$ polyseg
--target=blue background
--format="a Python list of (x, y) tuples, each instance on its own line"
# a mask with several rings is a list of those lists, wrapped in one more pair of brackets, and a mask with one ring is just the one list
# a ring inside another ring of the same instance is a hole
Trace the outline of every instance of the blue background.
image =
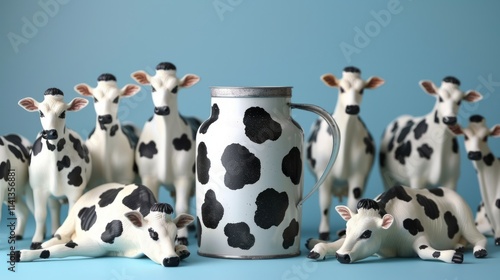
[[(67, 102), (78, 95), (72, 88), (82, 82), (95, 87), (98, 74), (109, 72), (117, 77), (119, 86), (134, 82), (130, 76), (133, 71), (144, 70), (152, 74), (158, 62), (169, 61), (177, 65), (179, 77), (191, 72), (201, 77), (201, 82), (191, 88), (180, 91), (179, 104), (181, 113), (207, 119), (210, 112), (210, 86), (248, 86), (281, 85), (293, 86), (293, 102), (318, 104), (331, 112), (335, 106), (337, 91), (326, 87), (318, 78), (329, 71), (339, 77), (344, 66), (354, 65), (360, 68), (365, 79), (376, 75), (385, 79), (386, 84), (375, 90), (366, 91), (361, 108), (361, 115), (378, 144), (383, 131), (390, 121), (402, 114), (423, 115), (432, 110), (436, 100), (419, 89), (418, 81), (428, 79), (439, 85), (444, 76), (453, 75), (462, 81), (462, 90), (476, 89), (485, 97), (478, 103), (462, 103), (458, 120), (463, 125), (467, 125), (469, 115), (484, 114), (490, 127), (500, 121), (497, 108), (500, 103), (500, 31), (500, 2), (483, 0), (477, 1), (388, 1), (223, 0), (91, 1), (62, 0), (18, 1), (0, 1), (0, 94), (0, 134), (19, 133), (33, 141), (41, 127), (38, 114), (25, 112), (17, 103), (21, 98), (31, 96), (40, 101), (46, 88), (57, 87), (64, 91)], [(303, 256), (289, 259), (260, 261), (234, 261), (203, 258), (196, 255), (196, 247), (191, 245), (192, 256), (176, 270), (168, 270), (155, 266), (148, 260), (103, 259), (80, 261), (54, 261), (47, 263), (18, 264), (19, 274), (7, 274), (7, 265), (1, 260), (0, 274), (12, 277), (45, 271), (66, 270), (74, 274), (74, 267), (87, 267), (81, 276), (99, 275), (106, 279), (143, 278), (143, 270), (157, 273), (201, 275), (231, 272), (230, 277), (239, 277), (254, 273), (276, 277), (304, 279), (320, 275), (361, 275), (365, 272), (381, 273), (381, 266), (399, 267), (401, 273), (424, 270), (439, 271), (438, 278), (456, 279), (467, 278), (467, 271), (492, 268), (499, 249), (490, 246), (490, 259), (477, 261), (467, 252), (466, 263), (478, 262), (477, 266), (454, 266), (417, 260), (381, 260), (351, 267), (342, 266), (332, 259), (323, 263), (310, 262)], [(148, 86), (144, 87), (135, 97), (121, 100), (119, 117), (140, 126), (152, 115), (153, 107)], [(476, 175), (471, 163), (466, 158), (462, 136), (459, 140), (462, 159), (458, 192), (463, 195), (474, 211), (480, 199)], [(67, 126), (86, 137), (95, 124), (94, 107), (90, 104), (81, 111), (67, 114)], [(318, 194), (306, 201), (303, 216), (303, 239), (316, 236), (319, 222)], [(373, 197), (383, 190), (378, 167), (376, 163), (368, 181), (365, 197)], [(306, 112), (294, 111), (293, 116), (303, 127), (307, 138), (315, 116)], [(1, 255), (5, 257), (7, 234), (3, 218), (0, 239)], [(305, 189), (309, 190), (315, 182), (310, 172), (306, 170)], [(345, 224), (337, 217), (332, 217), (332, 231), (339, 229)], [(489, 144), (494, 153), (500, 150), (500, 140), (490, 139)], [(299, 274), (292, 271), (295, 266), (304, 268), (307, 273)], [(162, 200), (170, 201), (166, 192), (161, 192)], [(31, 240), (32, 224), (25, 235)], [(27, 241), (19, 243), (21, 248), (29, 245)]]

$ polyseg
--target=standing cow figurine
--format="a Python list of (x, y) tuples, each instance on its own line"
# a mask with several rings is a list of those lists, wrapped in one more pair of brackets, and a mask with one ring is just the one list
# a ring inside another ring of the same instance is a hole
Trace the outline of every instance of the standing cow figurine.
[[(19, 100), (19, 105), (29, 112), (39, 111), (43, 131), (34, 143), (31, 153), (31, 162), (29, 168), (29, 182), (33, 189), (35, 218), (36, 227), (31, 246), (32, 249), (40, 248), (41, 243), (44, 239), (45, 224), (49, 199), (54, 203), (54, 197), (67, 197), (70, 210), (83, 193), (91, 174), (91, 158), (88, 150), (78, 134), (66, 127), (65, 117), (67, 111), (78, 111), (87, 105), (88, 101), (82, 98), (74, 98), (68, 105), (64, 101), (63, 92), (56, 88), (50, 88), (45, 91), (43, 103), (29, 97)], [(59, 225), (58, 212), (52, 219), (53, 232)]]
[(85, 143), (90, 151), (92, 162), (92, 174), (88, 187), (94, 187), (105, 183), (114, 182), (128, 184), (134, 182), (136, 175), (136, 171), (134, 171), (135, 161), (135, 148), (139, 136), (135, 134), (135, 127), (128, 125), (121, 125), (118, 119), (118, 110), (119, 100), (124, 97), (129, 97), (134, 95), (140, 91), (140, 86), (129, 84), (125, 85), (122, 89), (118, 88), (115, 76), (111, 74), (106, 73), (99, 76), (97, 87), (93, 88), (86, 84), (77, 84), (74, 89), (83, 96), (93, 97), (94, 101), (94, 105), (97, 116), (96, 126)]
[(109, 183), (95, 188), (84, 194), (70, 211), (66, 219), (53, 238), (42, 244), (38, 250), (22, 250), (15, 253), (16, 261), (31, 261), (36, 259), (61, 258), (72, 256), (98, 257), (103, 256), (115, 256), (135, 258), (145, 255), (155, 262), (166, 267), (178, 266), (180, 261), (190, 255), (188, 248), (184, 245), (174, 245), (178, 229), (184, 227), (193, 221), (193, 217), (187, 214), (180, 214), (173, 220), (171, 216), (173, 209), (168, 203), (157, 203), (153, 193), (146, 187), (142, 185), (124, 185), (116, 183)]
[[(176, 77), (176, 66), (168, 62), (157, 64), (155, 76), (151, 76), (143, 71), (132, 72), (132, 78), (142, 85), (151, 85), (153, 102), (155, 107), (153, 117), (146, 123), (140, 136), (136, 151), (136, 160), (142, 183), (150, 188), (158, 199), (160, 185), (164, 185), (175, 197), (175, 210), (177, 215), (189, 212), (189, 199), (194, 194), (195, 174), (195, 134), (202, 121), (192, 118), (182, 117), (179, 113), (177, 103), (177, 93), (182, 88), (188, 88), (199, 82), (200, 77), (189, 73), (180, 79)], [(178, 243), (187, 245), (187, 228), (179, 231)]]
[[(10, 135), (0, 136), (0, 204), (3, 202), (7, 205), (7, 213), (14, 213), (17, 219), (15, 227), (15, 239), (20, 241), (23, 237), (25, 227), (30, 211), (33, 212), (33, 195), (32, 190), (28, 183), (28, 170), (30, 158), (29, 153), (31, 146), (30, 142), (22, 136), (15, 134), (8, 134)], [(3, 207), (0, 205), (0, 218), (1, 220)], [(11, 243), (9, 239), (9, 244)]]
[[(343, 71), (342, 80), (331, 74), (322, 75), (321, 79), (328, 87), (339, 87), (339, 95), (333, 117), (337, 122), (342, 138), (337, 159), (324, 183), (319, 188), (319, 199), (321, 215), (321, 220), (319, 228), (319, 235), (321, 240), (328, 240), (330, 232), (329, 217), (329, 210), (331, 206), (332, 195), (340, 197), (348, 196), (348, 206), (354, 210), (358, 201), (362, 197), (368, 176), (373, 166), (375, 151), (373, 139), (359, 115), (361, 102), (364, 89), (374, 89), (384, 84), (384, 80), (378, 77), (372, 77), (365, 81), (361, 77), (361, 71), (355, 67), (346, 67)], [(327, 165), (332, 148), (331, 134), (325, 121), (319, 118), (314, 127), (308, 142), (307, 155), (310, 168), (318, 179), (322, 174)]]
[(457, 139), (447, 127), (457, 122), (457, 112), (462, 101), (475, 102), (481, 100), (482, 96), (477, 91), (471, 90), (464, 92), (459, 89), (460, 81), (454, 77), (445, 77), (440, 88), (436, 87), (432, 81), (421, 81), (420, 84), (424, 91), (436, 97), (436, 105), (430, 113), (421, 117), (414, 117), (407, 115), (401, 116), (389, 124), (384, 133), (380, 148), (380, 170), (386, 189), (398, 184), (402, 184), (415, 188), (427, 188), (441, 186), (455, 189), (460, 173), (460, 159)]
[[(491, 230), (495, 237), (495, 245), (500, 246), (500, 160), (495, 157), (488, 146), (487, 139), (491, 136), (496, 137), (500, 137), (500, 124), (495, 125), (491, 129), (486, 126), (486, 120), (481, 115), (472, 115), (469, 120), (469, 125), (466, 129), (457, 124), (449, 128), (457, 135), (464, 135), (465, 143), (465, 147), (468, 153), (468, 157), (472, 162), (477, 174), (478, 178), (481, 196), (483, 201), (482, 206), (485, 215), (487, 219), (482, 219), (482, 221), (490, 224), (486, 227)], [(484, 226), (479, 223), (479, 219), (481, 211), (478, 211), (478, 215), (476, 221), (478, 228)]]
[(314, 259), (321, 260), (328, 256), (335, 256), (340, 263), (352, 263), (376, 254), (383, 258), (402, 257), (419, 257), (424, 260), (438, 260), (449, 263), (463, 263), (463, 250), (467, 242), (472, 243), (475, 258), (482, 258), (487, 256), (486, 245), (487, 239), (475, 228), (471, 210), (463, 198), (450, 188), (418, 189), (396, 186), (378, 196), (376, 200), (366, 199), (359, 200), (357, 213), (353, 212), (346, 206), (337, 206), (336, 210), (346, 222), (346, 236), (334, 242), (328, 243), (317, 240), (308, 240), (306, 247), (311, 250), (308, 257)]

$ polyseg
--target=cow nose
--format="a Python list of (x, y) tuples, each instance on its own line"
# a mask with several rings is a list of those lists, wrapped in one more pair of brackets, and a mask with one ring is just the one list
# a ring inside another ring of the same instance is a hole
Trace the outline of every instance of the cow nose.
[(359, 113), (360, 109), (358, 105), (350, 105), (346, 106), (346, 113), (351, 115), (355, 115)]
[(457, 118), (455, 117), (445, 117), (444, 116), (443, 121), (446, 125), (455, 125), (457, 122)]
[(56, 130), (54, 129), (50, 129), (52, 130), (43, 130), (42, 133), (42, 137), (45, 139), (49, 140), (53, 140), (58, 138), (58, 134)]
[(98, 116), (98, 120), (100, 124), (108, 124), (112, 123), (112, 116), (108, 114), (106, 115), (102, 115)]
[(351, 261), (350, 256), (347, 254), (338, 254), (337, 252), (336, 256), (337, 260), (341, 263), (345, 264), (349, 264)]
[(159, 107), (155, 107), (154, 112), (155, 114), (165, 116), (170, 114), (170, 108), (167, 106), (163, 106)]
[(180, 258), (178, 257), (173, 257), (169, 258), (164, 258), (163, 261), (163, 266), (166, 267), (173, 267), (178, 266), (180, 262)]
[(468, 153), (468, 159), (475, 161), (480, 160), (482, 157), (482, 155), (480, 151), (471, 152), (473, 151), (469, 152)]

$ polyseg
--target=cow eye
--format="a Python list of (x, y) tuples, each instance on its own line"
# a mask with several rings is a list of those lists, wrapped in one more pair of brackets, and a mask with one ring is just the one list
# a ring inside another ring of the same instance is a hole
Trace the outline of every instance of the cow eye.
[(40, 117), (45, 117), (45, 116), (42, 111), (39, 111), (40, 115)]
[(119, 96), (117, 96), (112, 102), (116, 104), (117, 104), (119, 100)]
[(371, 233), (373, 233), (369, 230), (364, 231), (361, 235), (360, 238), (361, 239), (367, 239), (371, 237)]
[(484, 142), (486, 142), (488, 138), (488, 136), (485, 136), (483, 139)]
[(178, 92), (178, 86), (175, 86), (172, 90), (171, 92), (175, 94)]
[(97, 98), (95, 96), (94, 98), (94, 102), (98, 102)]
[(362, 89), (358, 92), (361, 94), (365, 93), (364, 92), (364, 89)]
[(59, 116), (59, 118), (63, 119), (64, 117), (65, 119), (65, 115), (66, 111), (63, 111)]
[(155, 90), (154, 86), (151, 86), (152, 90), (152, 92), (156, 92), (156, 88)]
[(439, 96), (439, 102), (443, 102), (443, 100), (441, 96)]
[(148, 231), (150, 235), (151, 238), (155, 241), (159, 240), (158, 239), (158, 233), (151, 228), (149, 228)]
[(457, 103), (458, 107), (459, 105), (460, 107), (462, 100), (459, 100)]
[(467, 141), (469, 140), (469, 137), (468, 136), (464, 134), (464, 140)]
[(346, 92), (345, 91), (343, 87), (340, 87), (340, 92), (342, 93)]

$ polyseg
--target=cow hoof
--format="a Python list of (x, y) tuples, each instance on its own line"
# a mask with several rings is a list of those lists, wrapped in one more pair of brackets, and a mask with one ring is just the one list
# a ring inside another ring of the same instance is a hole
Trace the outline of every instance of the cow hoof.
[(21, 235), (16, 235), (15, 238), (17, 240), (22, 240), (23, 238), (23, 236)]
[(163, 266), (166, 267), (173, 267), (178, 266), (180, 262), (180, 258), (178, 257), (173, 257), (169, 258), (164, 258), (163, 262)]
[(457, 252), (461, 252), (462, 254), (465, 250), (466, 249), (462, 246), (458, 247), (454, 250)]
[(181, 237), (177, 239), (177, 244), (179, 245), (183, 245), (188, 246), (188, 239), (185, 237)]
[(483, 258), (487, 256), (487, 251), (485, 249), (481, 249), (479, 250), (474, 252), (474, 256), (477, 258)]
[(319, 239), (324, 241), (328, 241), (330, 238), (330, 232), (321, 232), (323, 233), (319, 233)]
[(459, 252), (455, 252), (454, 257), (453, 255), (452, 262), (455, 263), (463, 263), (463, 253)]
[(20, 262), (21, 252), (17, 250), (18, 251), (14, 251), (14, 262)]
[(309, 250), (311, 250), (314, 246), (315, 245), (310, 243), (315, 239), (311, 238), (310, 238), (306, 240), (305, 247)]
[(314, 259), (316, 260), (320, 258), (320, 254), (316, 252), (312, 251), (308, 254), (307, 258)]
[(500, 238), (496, 238), (495, 240), (495, 244), (496, 246), (500, 246)]
[(178, 253), (181, 260), (185, 259), (190, 256), (190, 252), (188, 250), (184, 250), (179, 252)]
[(39, 242), (32, 242), (30, 248), (32, 250), (42, 249), (41, 244), (43, 243)]

